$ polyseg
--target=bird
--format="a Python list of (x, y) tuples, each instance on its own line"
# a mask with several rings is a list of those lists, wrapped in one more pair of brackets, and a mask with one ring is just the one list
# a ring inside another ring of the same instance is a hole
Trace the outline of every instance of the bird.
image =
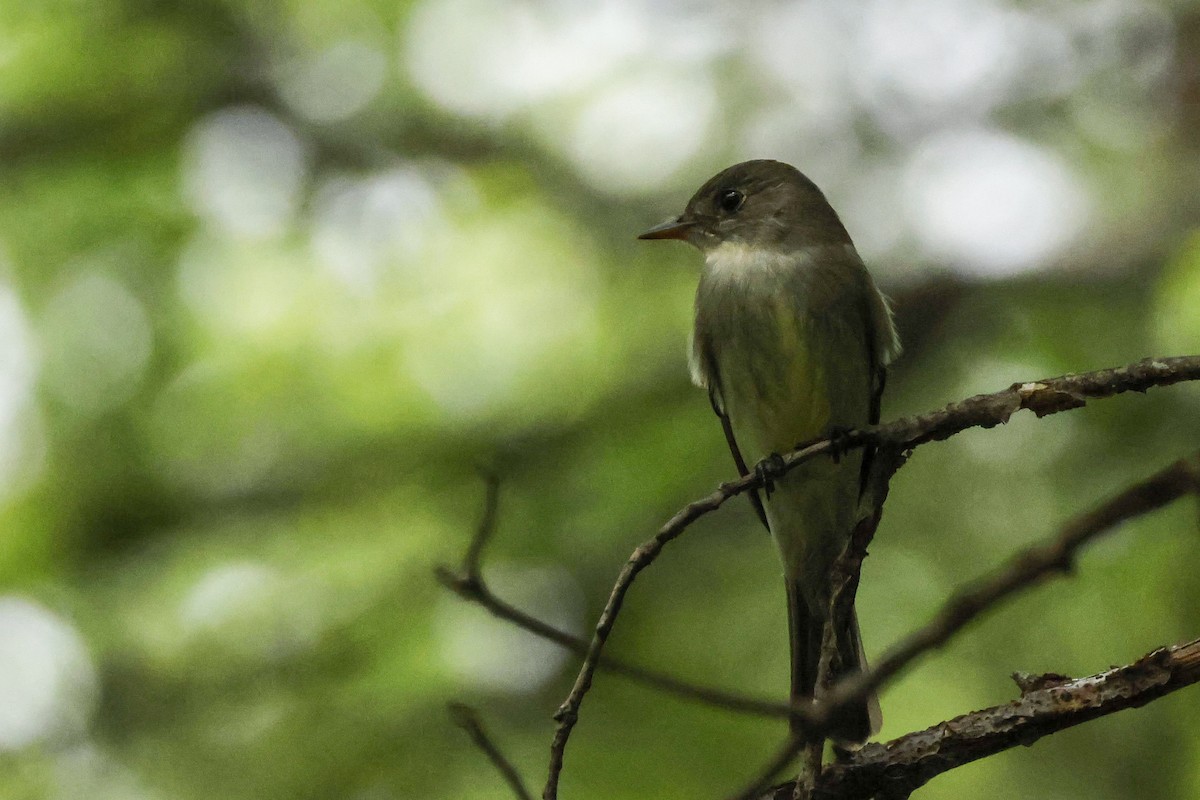
[[(836, 458), (812, 459), (778, 475), (779, 456), (799, 443), (878, 423), (887, 367), (901, 352), (890, 303), (878, 289), (837, 214), (818, 187), (795, 167), (776, 160), (752, 160), (730, 166), (702, 184), (681, 214), (640, 234), (641, 239), (678, 239), (693, 245), (705, 256), (696, 294), (689, 363), (692, 381), (705, 390), (723, 428), (737, 469), (744, 477), (752, 468), (764, 478), (764, 494), (751, 493), (751, 501), (775, 542), (783, 567), (789, 622), (791, 701), (794, 708), (814, 698), (823, 632), (830, 616), (830, 572), (859, 520), (870, 450), (853, 449)], [(842, 708), (830, 722), (828, 737), (843, 747), (858, 747), (879, 731), (882, 719), (878, 698), (873, 692), (856, 705)], [(839, 656), (833, 681), (867, 668), (856, 611), (851, 610), (848, 623), (834, 633)], [(798, 736), (802, 727), (794, 714), (791, 729)]]

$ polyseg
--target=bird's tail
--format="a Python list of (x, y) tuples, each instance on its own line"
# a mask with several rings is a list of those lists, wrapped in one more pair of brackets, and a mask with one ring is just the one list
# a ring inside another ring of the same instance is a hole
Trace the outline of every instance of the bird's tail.
[[(785, 579), (787, 589), (789, 636), (791, 656), (791, 703), (795, 705), (812, 699), (817, 678), (823, 632), (823, 617), (811, 614), (796, 579)], [(882, 716), (877, 694), (872, 691), (861, 703), (843, 710), (833, 722), (828, 736), (840, 745), (859, 745), (881, 729)], [(844, 630), (838, 632), (837, 643), (841, 664), (839, 669), (831, 676), (831, 683), (853, 673), (865, 671), (867, 667), (856, 611), (852, 610), (849, 623)], [(791, 725), (794, 734), (800, 733), (794, 718)]]

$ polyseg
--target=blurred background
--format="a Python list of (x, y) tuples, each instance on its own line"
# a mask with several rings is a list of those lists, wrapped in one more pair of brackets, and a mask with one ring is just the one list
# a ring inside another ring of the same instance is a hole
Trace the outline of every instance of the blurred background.
[[(431, 577), (436, 563), (457, 563), (483, 509), (482, 468), (501, 476), (500, 521), (485, 573), (501, 596), (577, 633), (590, 626), (622, 561), (672, 513), (734, 472), (706, 397), (687, 383), (685, 346), (700, 258), (684, 246), (637, 243), (635, 234), (677, 212), (701, 180), (742, 158), (792, 161), (825, 189), (896, 308), (906, 350), (890, 380), (885, 419), (923, 411), (1016, 381), (1200, 350), (1200, 4), (1183, 0), (903, 0), (718, 3), (683, 0), (161, 2), (40, 0), (0, 6), (0, 795), (9, 798), (508, 798), (506, 787), (445, 714), (447, 700), (472, 702), (533, 785), (543, 780), (554, 710), (572, 681), (576, 661), (447, 594)], [(871, 655), (925, 621), (946, 595), (1069, 517), (1200, 444), (1200, 386), (1177, 385), (1037, 421), (1031, 415), (922, 449), (899, 476), (861, 586), (859, 611)], [(1183, 503), (1135, 523), (1087, 552), (1076, 576), (1023, 595), (921, 662), (883, 695), (886, 738), (1013, 697), (1012, 670), (1091, 673), (1200, 632), (1195, 504)], [(701, 682), (782, 700), (787, 679), (784, 601), (775, 552), (743, 501), (697, 523), (636, 585), (611, 644), (612, 652)], [(601, 674), (568, 751), (564, 798), (716, 798), (743, 784), (785, 733), (781, 724), (697, 707)], [(1199, 695), (1192, 689), (937, 778), (921, 797), (1192, 798), (1200, 781)]]

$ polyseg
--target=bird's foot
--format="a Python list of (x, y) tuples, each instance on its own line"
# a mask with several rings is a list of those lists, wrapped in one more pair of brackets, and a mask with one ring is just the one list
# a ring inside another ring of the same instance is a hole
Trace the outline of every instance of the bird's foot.
[(766, 498), (770, 499), (775, 487), (775, 480), (782, 476), (785, 465), (784, 460), (780, 454), (772, 452), (757, 463), (754, 468), (755, 475), (761, 482)]
[(850, 762), (853, 758), (857, 749), (856, 747), (847, 747), (835, 741), (832, 745), (832, 751), (835, 762), (842, 764)]
[(825, 433), (825, 437), (829, 440), (830, 444), (829, 453), (835, 464), (840, 462), (843, 455), (850, 449), (849, 444), (849, 434), (853, 429), (847, 426), (835, 425), (830, 425)]

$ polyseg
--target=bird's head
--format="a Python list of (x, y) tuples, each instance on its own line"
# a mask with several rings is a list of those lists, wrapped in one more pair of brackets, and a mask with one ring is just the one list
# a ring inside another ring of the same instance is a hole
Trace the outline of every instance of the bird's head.
[(794, 167), (774, 160), (753, 160), (731, 166), (708, 180), (689, 201), (683, 213), (641, 234), (640, 239), (680, 239), (706, 252), (726, 243), (776, 251), (830, 244), (850, 244), (850, 239), (842, 224), (818, 187)]

